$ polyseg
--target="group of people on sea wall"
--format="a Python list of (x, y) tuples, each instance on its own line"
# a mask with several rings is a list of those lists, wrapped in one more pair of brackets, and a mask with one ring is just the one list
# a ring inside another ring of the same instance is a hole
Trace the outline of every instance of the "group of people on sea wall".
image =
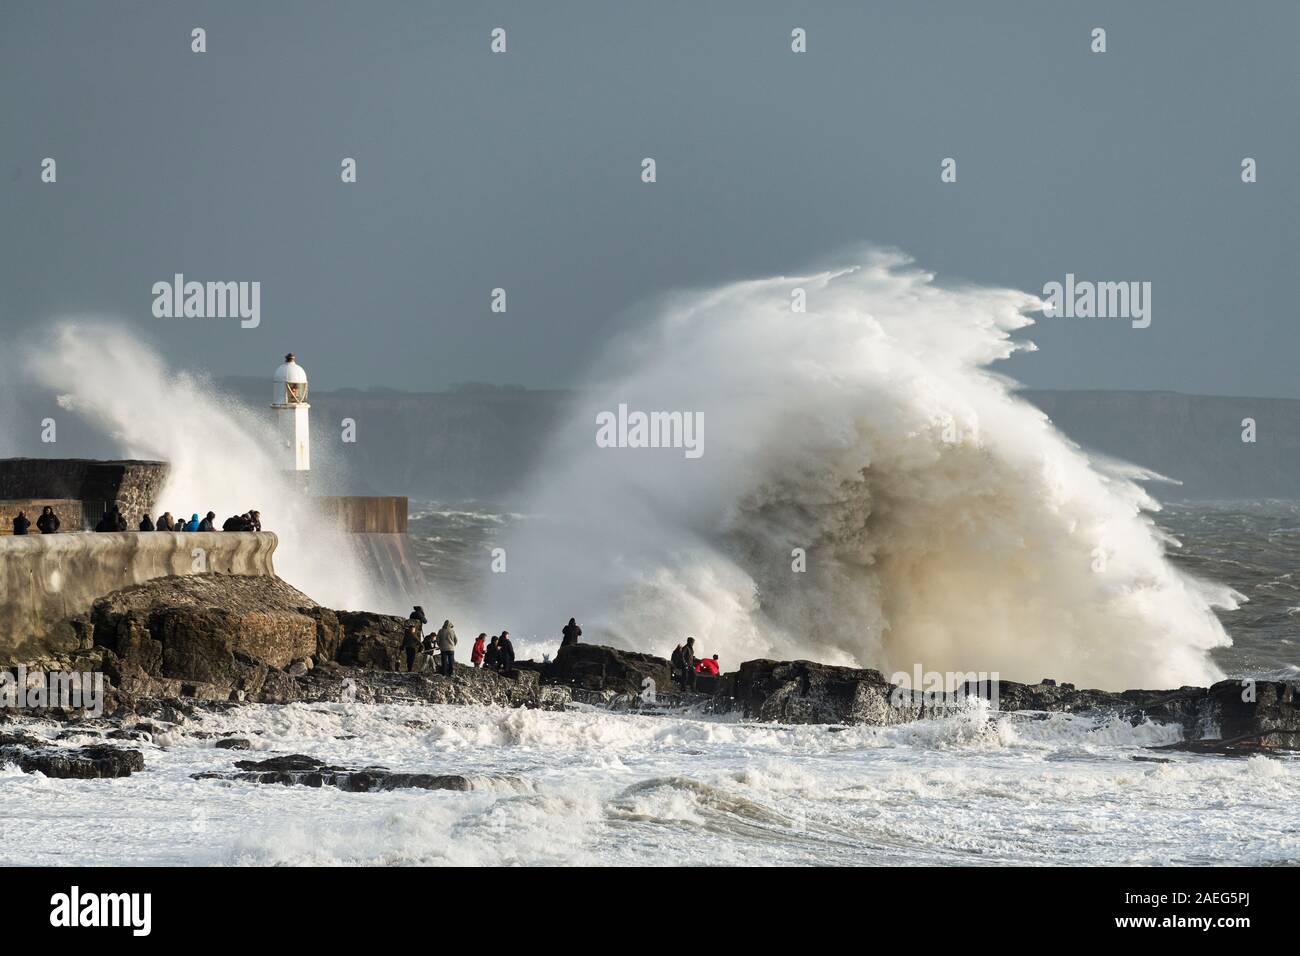
[[(164, 531), (189, 532), (217, 532), (215, 512), (209, 511), (202, 520), (196, 512), (188, 521), (183, 518), (174, 518), (170, 512), (165, 512), (155, 521), (147, 514), (143, 515), (136, 529), (141, 532)], [(230, 517), (222, 524), (221, 531), (262, 531), (260, 512), (255, 509)], [(94, 530), (98, 532), (125, 532), (130, 530), (128, 521), (117, 506), (113, 505), (106, 510)], [(42, 534), (53, 534), (58, 532), (61, 526), (61, 520), (51, 506), (45, 506), (36, 523), (37, 530)], [(21, 509), (13, 520), (13, 535), (28, 535), (32, 524)]]
[[(424, 634), (424, 628), (429, 623), (423, 607), (416, 605), (406, 620), (402, 645), (408, 672), (416, 671), (418, 657), (420, 671), (436, 670), (441, 675), (450, 677), (454, 673), (455, 655), (458, 639), (454, 625), (448, 618), (437, 631)], [(472, 667), (508, 672), (514, 669), (515, 651), (507, 630), (489, 638), (485, 631), (475, 638), (470, 657)]]
[[(37, 517), (36, 526), (40, 534), (50, 534), (57, 533), (61, 525), (61, 521), (51, 506), (45, 506), (41, 515)], [(27, 535), (33, 523), (26, 516), (25, 512), (20, 510), (12, 521), (12, 530), (14, 535)]]
[[(194, 512), (188, 521), (182, 517), (174, 518), (171, 512), (165, 512), (155, 521), (147, 514), (143, 515), (137, 529), (141, 532), (158, 531), (193, 532), (215, 532), (219, 530), (228, 532), (262, 531), (259, 511), (251, 509), (245, 513), (232, 516), (225, 520), (220, 529), (216, 527), (216, 514), (210, 510), (202, 519)], [(116, 515), (111, 521), (108, 512), (101, 523), (104, 527), (97, 527), (96, 531), (127, 530), (125, 520), (115, 507), (109, 510)]]
[(687, 638), (685, 643), (677, 645), (671, 655), (670, 663), (675, 677), (679, 682), (683, 691), (694, 690), (696, 674), (719, 676), (720, 672), (719, 655), (715, 654), (710, 658), (697, 658), (695, 654), (695, 640), (692, 636)]

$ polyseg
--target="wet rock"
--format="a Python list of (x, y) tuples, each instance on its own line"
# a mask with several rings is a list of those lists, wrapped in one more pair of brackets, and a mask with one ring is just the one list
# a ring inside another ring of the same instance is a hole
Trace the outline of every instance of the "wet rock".
[(56, 735), (55, 740), (60, 741), (89, 737), (92, 738), (102, 738), (106, 736), (104, 732), (98, 729), (84, 728), (71, 728), (62, 731)]
[(405, 619), (398, 616), (367, 612), (335, 611), (343, 631), (334, 659), (341, 665), (363, 668), (396, 671), (404, 668), (405, 658), (402, 649)]
[(894, 688), (879, 671), (832, 666), (806, 661), (782, 662), (767, 660), (744, 661), (736, 673), (727, 675), (725, 694), (751, 719), (792, 723), (829, 723), (889, 725), (918, 719), (922, 711), (916, 706), (896, 707), (890, 699)]
[[(987, 697), (995, 690), (998, 709), (1004, 712), (1070, 713), (1125, 720), (1135, 725), (1144, 721), (1180, 726), (1188, 742), (1177, 747), (1198, 752), (1239, 753), (1275, 749), (1300, 749), (1300, 702), (1295, 685), (1276, 681), (1222, 681), (1208, 688), (1186, 686), (1170, 690), (1129, 690), (1118, 692), (1075, 688), (1074, 684), (1045, 680), (1032, 685), (1000, 680), (992, 686), (967, 684), (965, 691)], [(898, 690), (879, 671), (829, 666), (806, 661), (784, 662), (760, 660), (744, 662), (737, 673), (726, 675), (727, 693), (748, 718), (795, 723), (894, 724), (952, 711), (926, 703), (923, 695)]]
[(125, 740), (148, 742), (152, 741), (152, 734), (148, 732), (138, 729), (119, 728), (108, 733), (106, 738), (110, 739)]
[(695, 677), (694, 692), (699, 694), (714, 695), (722, 693), (728, 688), (725, 679), (720, 675), (697, 673)]
[(33, 735), (20, 734), (0, 734), (0, 765), (13, 763), (26, 773), (40, 772), (48, 777), (66, 779), (89, 779), (125, 777), (144, 768), (143, 754), (139, 751), (103, 744), (94, 744), (76, 748), (54, 748)]
[(560, 648), (555, 659), (544, 671), (547, 683), (562, 684), (588, 691), (612, 691), (616, 693), (640, 693), (646, 678), (651, 678), (658, 692), (671, 689), (672, 675), (669, 661), (647, 654), (632, 652), (605, 646), (579, 643)]
[(214, 747), (219, 749), (234, 750), (247, 750), (251, 749), (251, 741), (246, 738), (239, 738), (232, 737), (219, 740), (214, 743)]
[[(306, 755), (292, 754), (259, 761), (236, 761), (234, 773), (209, 772), (192, 775), (196, 780), (217, 779), (261, 784), (294, 785), (313, 787), (331, 787), (350, 792), (369, 792), (410, 789), (468, 791), (474, 787), (474, 780), (459, 774), (441, 775), (392, 771), (382, 767), (368, 767), (356, 769), (331, 766)], [(517, 782), (517, 778), (498, 778), (504, 782)]]
[(541, 685), (538, 673), (517, 670), (509, 675), (457, 664), (451, 677), (427, 673), (402, 673), (363, 669), (315, 670), (299, 681), (303, 700), (343, 701), (361, 703), (426, 703), (562, 709), (571, 699), (567, 688)]

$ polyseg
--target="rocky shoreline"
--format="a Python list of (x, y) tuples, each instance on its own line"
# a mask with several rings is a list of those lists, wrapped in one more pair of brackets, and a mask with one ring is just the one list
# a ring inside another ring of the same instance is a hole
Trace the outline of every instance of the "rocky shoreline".
[[(325, 609), (277, 578), (207, 574), (159, 579), (106, 595), (83, 617), (69, 622), (82, 644), (75, 653), (25, 663), (30, 670), (103, 673), (105, 680), (102, 715), (72, 709), (41, 712), (62, 724), (61, 741), (90, 737), (82, 746), (64, 746), (21, 732), (0, 732), (0, 763), (63, 778), (121, 777), (144, 769), (143, 755), (128, 744), (183, 723), (198, 710), (217, 711), (250, 703), (332, 702), (477, 705), (562, 709), (574, 703), (647, 713), (733, 713), (749, 720), (832, 725), (891, 725), (952, 714), (952, 706), (895, 687), (878, 671), (795, 661), (752, 660), (720, 678), (700, 675), (694, 694), (674, 692), (668, 660), (588, 643), (563, 648), (552, 663), (522, 661), (508, 674), (457, 665), (453, 676), (402, 672), (402, 617)], [(1177, 725), (1184, 739), (1177, 749), (1229, 755), (1300, 749), (1300, 702), (1295, 685), (1273, 681), (1223, 681), (1213, 686), (1115, 692), (1078, 689), (1046, 679), (1036, 685), (1003, 681), (967, 690), (995, 697), (998, 712), (1032, 720), (1060, 713)], [(397, 788), (456, 789), (468, 786), (463, 780), (392, 772), (380, 767), (336, 768), (303, 754), (237, 763), (232, 771), (199, 775), (247, 782), (328, 786), (361, 791)], [(16, 708), (0, 709), (0, 726), (32, 714)], [(215, 744), (228, 750), (247, 748), (248, 741), (232, 737)]]

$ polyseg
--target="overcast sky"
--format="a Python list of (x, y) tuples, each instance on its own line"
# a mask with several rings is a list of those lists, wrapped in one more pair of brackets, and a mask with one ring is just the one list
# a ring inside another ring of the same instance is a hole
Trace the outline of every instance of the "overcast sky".
[[(860, 240), (900, 247), (943, 278), (1009, 285), (1037, 293), (1054, 278), (1151, 281), (1152, 327), (1083, 320), (1045, 321), (1031, 334), (1042, 350), (1002, 366), (1031, 387), (1168, 389), (1205, 393), (1297, 397), (1297, 188), (1300, 4), (1293, 2), (853, 2), (448, 3), (432, 2), (84, 2), (5, 0), (0, 5), (0, 322), (6, 341), (39, 342), (48, 318), (73, 311), (119, 315), (184, 364), (220, 375), (269, 375), (285, 350), (297, 351), (317, 388), (378, 385), (425, 390), (469, 380), (548, 386), (580, 384), (593, 354), (637, 302), (669, 289), (797, 270)], [(261, 281), (261, 325), (153, 318), (151, 285), (179, 271), (191, 279)], [(508, 313), (489, 313), (490, 289), (507, 289)], [(342, 157), (358, 159), (358, 183), (340, 182)], [(1089, 52), (1091, 28), (1107, 29), (1107, 53)], [(492, 28), (507, 29), (507, 54), (488, 50)], [(658, 183), (641, 183), (641, 158), (656, 158)], [(939, 162), (956, 158), (958, 182), (940, 183)], [(790, 52), (792, 28), (807, 29), (808, 53)], [(42, 158), (57, 159), (57, 184), (40, 182)], [(1259, 182), (1242, 184), (1240, 162), (1257, 159)], [(207, 29), (207, 53), (191, 53), (192, 28)]]

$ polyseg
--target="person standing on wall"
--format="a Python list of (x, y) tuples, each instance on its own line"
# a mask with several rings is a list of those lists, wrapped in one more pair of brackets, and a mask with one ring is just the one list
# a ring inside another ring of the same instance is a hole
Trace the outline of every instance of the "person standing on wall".
[(45, 506), (36, 523), (37, 527), (41, 534), (52, 534), (58, 532), (61, 522), (57, 515), (53, 510), (51, 506)]

